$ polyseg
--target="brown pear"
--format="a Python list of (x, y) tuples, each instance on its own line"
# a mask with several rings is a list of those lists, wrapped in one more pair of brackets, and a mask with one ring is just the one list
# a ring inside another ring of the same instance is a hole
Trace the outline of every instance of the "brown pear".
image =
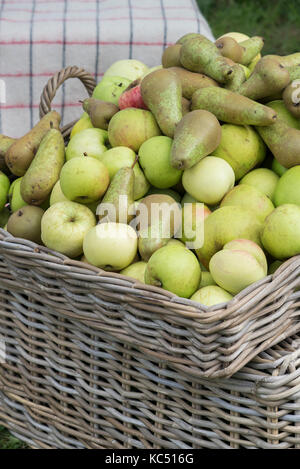
[(243, 54), (243, 49), (237, 41), (233, 38), (229, 36), (225, 36), (218, 39), (215, 43), (220, 52), (221, 52), (222, 56), (226, 57), (230, 59), (234, 62), (241, 63), (242, 58)]
[(19, 238), (23, 238), (37, 243), (42, 245), (41, 236), (41, 220), (45, 211), (41, 208), (36, 206), (27, 205), (14, 212), (10, 217), (7, 223), (7, 231), (14, 236)]
[(2, 134), (0, 134), (0, 171), (2, 171), (6, 173), (8, 172), (8, 168), (5, 161), (5, 155), (7, 151), (16, 140), (17, 139), (12, 138)]
[(88, 98), (83, 101), (82, 106), (83, 108), (88, 114), (94, 127), (106, 130), (108, 129), (108, 125), (110, 120), (119, 110), (118, 106), (113, 103), (104, 101), (94, 98)]
[(176, 44), (168, 47), (164, 50), (162, 57), (162, 64), (163, 68), (167, 68), (181, 65), (180, 60), (180, 54), (181, 46), (180, 44)]

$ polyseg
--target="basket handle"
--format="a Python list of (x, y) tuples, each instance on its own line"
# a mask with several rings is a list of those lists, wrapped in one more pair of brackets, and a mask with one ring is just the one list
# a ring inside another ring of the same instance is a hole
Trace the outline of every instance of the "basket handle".
[[(92, 75), (83, 69), (76, 66), (69, 66), (56, 73), (53, 77), (50, 78), (45, 86), (41, 95), (39, 110), (40, 118), (41, 118), (46, 114), (51, 111), (51, 103), (55, 96), (58, 89), (67, 79), (72, 78), (77, 78), (81, 80), (87, 91), (90, 97), (96, 85), (96, 81)], [(76, 120), (66, 125), (61, 128), (61, 131), (64, 137), (68, 137), (74, 124), (76, 123)]]

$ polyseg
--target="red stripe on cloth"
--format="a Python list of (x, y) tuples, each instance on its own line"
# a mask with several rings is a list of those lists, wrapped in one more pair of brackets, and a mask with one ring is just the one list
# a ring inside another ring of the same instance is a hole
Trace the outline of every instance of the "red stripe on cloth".
[[(63, 18), (51, 18), (35, 18), (33, 23), (52, 22), (57, 22), (61, 23), (64, 21)], [(116, 21), (129, 21), (130, 17), (113, 17), (109, 18), (102, 18), (100, 22), (111, 21), (109, 22)], [(88, 18), (68, 18), (66, 22), (94, 22), (96, 19)], [(134, 20), (151, 21), (161, 21), (163, 17), (136, 17), (135, 15)], [(2, 18), (1, 21), (12, 23), (28, 23), (28, 20), (18, 19)], [(194, 21), (196, 17), (186, 18), (177, 18), (173, 17), (168, 19), (168, 21)]]
[[(20, 104), (14, 104), (10, 105), (0, 104), (0, 109), (6, 110), (13, 109), (22, 109), (39, 108), (40, 104), (34, 104), (31, 106), (28, 104), (18, 103)], [(53, 104), (53, 108), (58, 107), (60, 108), (64, 106), (65, 107), (80, 107), (83, 105), (80, 103), (66, 103), (63, 105), (59, 103), (55, 104)]]
[[(62, 45), (64, 41), (60, 40), (33, 40), (31, 44), (38, 45), (46, 44), (51, 45), (56, 45), (54, 44)], [(26, 40), (15, 40), (5, 41), (0, 41), (0, 45), (27, 45), (31, 43), (30, 41)], [(131, 45), (142, 46), (162, 46), (165, 44), (162, 42), (150, 42), (134, 41)], [(66, 45), (95, 45), (98, 43), (95, 41), (66, 41)], [(126, 41), (101, 41), (97, 44), (104, 45), (121, 45), (128, 46), (130, 42)], [(172, 45), (172, 43), (167, 43), (167, 45)]]

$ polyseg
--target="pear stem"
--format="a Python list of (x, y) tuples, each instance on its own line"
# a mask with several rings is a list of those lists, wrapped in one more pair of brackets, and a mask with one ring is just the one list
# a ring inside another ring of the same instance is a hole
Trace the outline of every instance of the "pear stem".
[(131, 169), (133, 169), (137, 162), (139, 158), (139, 155), (136, 155), (133, 165), (132, 164)]

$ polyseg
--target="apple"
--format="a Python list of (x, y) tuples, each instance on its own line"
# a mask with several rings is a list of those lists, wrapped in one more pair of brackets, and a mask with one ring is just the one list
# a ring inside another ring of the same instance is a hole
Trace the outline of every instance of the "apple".
[(91, 120), (89, 116), (86, 112), (83, 112), (83, 113), (78, 121), (76, 122), (71, 131), (70, 138), (71, 139), (78, 133), (83, 130), (91, 128), (93, 128), (93, 126)]
[(109, 183), (109, 174), (105, 165), (98, 160), (94, 158), (86, 156), (87, 157), (81, 157), (73, 158), (65, 163), (60, 174), (60, 183), (61, 189), (65, 197), (72, 201), (87, 204), (98, 201), (107, 190)]
[(218, 286), (214, 285), (209, 285), (203, 287), (198, 290), (191, 296), (191, 300), (202, 304), (209, 307), (215, 305), (224, 303), (229, 301), (234, 297), (222, 288)]
[(127, 108), (116, 113), (110, 120), (108, 128), (108, 137), (112, 147), (121, 146), (125, 146), (130, 148), (137, 153), (142, 143), (143, 143), (150, 138), (161, 134), (160, 130), (153, 115), (150, 111), (134, 108)]
[(201, 268), (202, 271), (201, 280), (199, 284), (199, 289), (210, 285), (216, 285), (216, 284), (210, 272), (204, 270), (204, 272)]
[(41, 238), (46, 247), (61, 253), (72, 258), (80, 256), (83, 252), (83, 240), (85, 235), (96, 223), (96, 218), (89, 208), (83, 205), (70, 201), (63, 201), (52, 205), (43, 215), (41, 223)]
[(119, 99), (118, 104), (120, 110), (130, 107), (132, 107), (144, 109), (148, 109), (148, 108), (144, 102), (141, 95), (141, 89), (140, 85), (137, 85), (131, 88), (130, 87), (122, 93)]
[(107, 167), (111, 181), (115, 175), (120, 168), (125, 167), (132, 167), (134, 163), (134, 200), (137, 200), (145, 196), (150, 187), (149, 183), (146, 179), (144, 174), (140, 167), (138, 162), (135, 163), (136, 158), (136, 154), (133, 150), (127, 147), (123, 146), (119, 146), (110, 149), (105, 152), (101, 160), (103, 164)]
[(10, 186), (10, 182), (9, 179), (6, 174), (4, 174), (1, 170), (0, 172), (0, 211), (3, 209), (7, 201), (8, 197), (9, 190)]
[(140, 261), (133, 263), (124, 269), (120, 271), (120, 274), (133, 278), (140, 281), (141, 283), (145, 283), (144, 280), (145, 268), (146, 270), (147, 263), (143, 261)]
[(267, 218), (262, 229), (261, 238), (262, 243), (266, 251), (277, 260), (281, 260), (300, 254), (300, 206), (293, 204), (285, 204), (277, 207)]
[(197, 202), (197, 199), (196, 199), (189, 194), (190, 193), (185, 192), (185, 193), (182, 198), (181, 201), (181, 205), (184, 206), (184, 204), (188, 203), (192, 203)]
[(276, 260), (269, 265), (268, 274), (270, 275), (274, 274), (279, 267), (283, 264), (283, 261)]
[(248, 173), (240, 180), (240, 184), (245, 184), (250, 185), (254, 187), (258, 190), (268, 196), (273, 202), (273, 198), (276, 187), (279, 180), (279, 176), (273, 171), (267, 168), (258, 168), (253, 170)]
[(203, 202), (209, 205), (213, 205), (219, 203), (228, 191), (233, 188), (235, 181), (235, 176), (232, 167), (223, 159), (212, 156), (209, 156), (202, 159), (192, 167), (184, 171), (182, 181), (184, 188), (192, 197), (196, 198), (198, 202)]
[(146, 196), (156, 194), (167, 195), (173, 198), (176, 202), (181, 203), (181, 198), (180, 194), (173, 189), (159, 189), (151, 186), (146, 195)]
[(128, 87), (131, 82), (131, 80), (121, 76), (103, 76), (102, 80), (98, 83), (93, 92), (92, 97), (103, 101), (110, 102), (118, 106), (118, 101), (120, 96), (124, 90)]
[(60, 180), (58, 180), (54, 186), (51, 193), (50, 198), (50, 206), (54, 205), (55, 203), (64, 201), (69, 200), (64, 194), (61, 189), (60, 182)]
[(212, 212), (204, 204), (200, 203), (192, 203), (190, 204), (184, 204), (182, 207), (182, 233), (181, 240), (186, 244), (188, 248), (193, 249), (197, 249), (203, 245), (204, 235), (204, 219)]
[(104, 78), (108, 77), (121, 76), (128, 79), (128, 80), (133, 81), (141, 77), (146, 73), (149, 72), (149, 67), (142, 62), (138, 60), (132, 59), (122, 59), (124, 60), (119, 60), (115, 62), (108, 68), (104, 74)]
[(86, 129), (76, 133), (74, 137), (70, 140), (66, 148), (66, 161), (76, 157), (81, 157), (85, 155), (96, 158), (101, 160), (103, 155), (107, 150), (106, 144), (108, 136), (108, 132), (102, 129), (93, 128), (91, 129)]
[(87, 233), (84, 239), (83, 246), (84, 255), (89, 263), (105, 270), (110, 271), (120, 271), (124, 269), (132, 263), (137, 253), (137, 235), (134, 229), (128, 225), (120, 223), (109, 222), (98, 224)]
[(18, 178), (11, 184), (9, 194), (9, 199), (11, 211), (14, 212), (27, 205), (27, 204), (22, 198), (20, 189), (22, 177)]
[(10, 212), (8, 208), (6, 207), (4, 207), (0, 213), (0, 227), (3, 228), (5, 227), (7, 223), (10, 216)]
[(286, 204), (295, 204), (300, 206), (300, 193), (299, 189), (300, 185), (300, 164), (289, 169), (283, 174), (279, 180), (275, 190), (274, 199), (275, 206)]
[(172, 167), (170, 163), (170, 156), (173, 140), (166, 136), (155, 136), (145, 141), (141, 146), (139, 150), (139, 161), (147, 179), (153, 186), (159, 189), (166, 189), (170, 188), (176, 184), (181, 180), (182, 171)]
[(214, 156), (224, 159), (230, 164), (234, 171), (236, 180), (240, 179), (248, 172), (256, 166), (262, 163), (266, 154), (266, 147), (263, 141), (253, 127), (230, 124), (222, 124), (222, 135), (220, 144), (214, 152)]

